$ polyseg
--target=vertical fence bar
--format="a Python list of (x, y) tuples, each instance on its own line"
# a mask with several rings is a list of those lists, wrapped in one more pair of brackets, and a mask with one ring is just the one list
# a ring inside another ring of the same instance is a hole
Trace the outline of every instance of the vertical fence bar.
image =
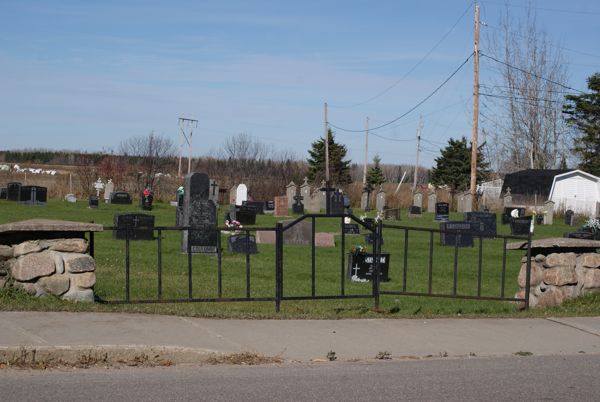
[(372, 292), (374, 300), (374, 307), (377, 311), (379, 309), (380, 301), (380, 264), (381, 244), (383, 224), (382, 220), (379, 220), (375, 228), (374, 255), (374, 270), (372, 280)]
[(404, 257), (403, 278), (403, 287), (402, 285), (403, 292), (407, 292), (407, 280), (408, 258), (408, 229), (409, 228), (405, 229), (404, 248)]
[(429, 248), (429, 252), (428, 271), (428, 293), (432, 295), (432, 280), (433, 258), (433, 236), (434, 232), (430, 230)]
[(508, 238), (504, 237), (503, 242), (503, 248), (502, 267), (501, 288), (501, 297), (504, 298), (505, 294), (505, 290), (506, 270), (506, 255), (507, 239)]
[(246, 298), (250, 298), (250, 255), (248, 251), (249, 251), (249, 230), (246, 230), (246, 237), (245, 241), (246, 245)]
[(191, 300), (193, 297), (192, 282), (192, 262), (191, 241), (191, 229), (188, 228), (187, 245), (188, 268), (188, 298)]
[(531, 230), (528, 234), (527, 255), (526, 281), (525, 294), (525, 310), (529, 309), (530, 286), (531, 284), (531, 247), (532, 235)]
[(275, 269), (275, 294), (276, 312), (280, 312), (280, 308), (281, 302), (283, 295), (282, 273), (283, 269), (283, 224), (279, 222), (276, 225), (276, 242), (275, 249), (276, 247)]
[(460, 231), (458, 231), (455, 237), (454, 258), (453, 280), (453, 295), (457, 295), (457, 288), (458, 266), (458, 245), (462, 235)]
[(158, 227), (157, 232), (158, 239), (157, 237), (158, 258), (157, 265), (157, 299), (160, 300), (162, 299), (162, 230)]
[(311, 242), (312, 248), (311, 252), (312, 257), (311, 276), (311, 293), (312, 297), (315, 297), (316, 293), (315, 280), (316, 282), (316, 269), (315, 242), (316, 224), (315, 217), (313, 216), (311, 217), (312, 223), (312, 244)]
[(482, 270), (482, 254), (483, 242), (483, 238), (481, 235), (479, 238), (479, 243), (478, 264), (478, 274), (477, 279), (478, 277), (477, 288), (477, 296), (480, 297), (481, 295)]
[[(94, 248), (95, 242), (94, 232), (90, 230), (89, 235), (89, 255), (93, 258), (94, 258), (95, 246)], [(93, 221), (92, 222), (93, 224)]]
[(129, 230), (127, 227), (125, 230), (125, 254), (126, 252), (125, 259), (125, 299), (128, 304), (130, 301), (130, 247)]
[(341, 291), (341, 295), (344, 296), (345, 294), (345, 246), (344, 223), (344, 216), (342, 216), (341, 221), (341, 227), (342, 231), (341, 240), (341, 268), (340, 277)]
[(217, 286), (218, 298), (222, 298), (222, 252), (221, 233), (219, 232), (217, 236), (217, 262), (218, 266), (217, 267)]

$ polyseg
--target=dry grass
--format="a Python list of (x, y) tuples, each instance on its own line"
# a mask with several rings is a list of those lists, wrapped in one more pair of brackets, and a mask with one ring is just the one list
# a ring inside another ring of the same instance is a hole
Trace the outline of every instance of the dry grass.
[(244, 365), (276, 364), (284, 362), (280, 356), (271, 357), (269, 356), (265, 356), (250, 352), (242, 352), (240, 353), (236, 353), (224, 355), (214, 355), (207, 359), (207, 363), (211, 365), (223, 364)]

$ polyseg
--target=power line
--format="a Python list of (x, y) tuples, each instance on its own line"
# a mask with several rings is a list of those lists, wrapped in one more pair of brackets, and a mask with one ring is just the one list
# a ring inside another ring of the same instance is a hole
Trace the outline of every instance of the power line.
[(511, 96), (505, 95), (499, 95), (491, 94), (480, 92), (480, 95), (484, 96), (489, 97), (504, 99), (519, 101), (544, 102), (556, 103), (563, 104), (563, 102), (561, 101), (549, 99), (530, 97)]
[[(370, 132), (383, 128), (392, 124), (411, 113), (419, 107), (434, 95), (451, 79), (464, 67), (474, 54), (474, 52), (472, 52), (459, 67), (455, 70), (436, 88), (428, 95), (414, 106), (404, 113), (398, 117), (388, 122), (378, 126), (369, 129)], [(364, 132), (364, 129), (356, 130), (352, 129), (348, 129), (337, 126), (331, 123), (329, 123), (330, 126), (342, 131), (351, 132)]]
[(544, 7), (539, 7), (531, 6), (530, 4), (526, 5), (521, 5), (513, 4), (506, 2), (502, 2), (485, 0), (481, 2), (484, 3), (497, 5), (513, 7), (518, 8), (530, 8), (542, 11), (556, 12), (560, 13), (586, 15), (600, 15), (600, 12), (587, 11), (583, 11), (563, 9), (548, 8)]
[(400, 78), (390, 86), (385, 89), (377, 94), (361, 102), (356, 103), (349, 105), (329, 105), (330, 107), (337, 108), (350, 108), (362, 105), (370, 102), (374, 100), (388, 92), (395, 87), (401, 82), (405, 79), (433, 53), (441, 43), (445, 40), (471, 8), (473, 4), (472, 1), (465, 10), (452, 26), (432, 48), (414, 65)]
[(524, 73), (532, 76), (538, 78), (570, 90), (575, 91), (580, 93), (584, 93), (584, 92), (552, 80), (520, 68), (499, 60), (493, 57), (486, 54), (480, 53), (481, 57), (485, 57), (511, 68), (515, 69)]

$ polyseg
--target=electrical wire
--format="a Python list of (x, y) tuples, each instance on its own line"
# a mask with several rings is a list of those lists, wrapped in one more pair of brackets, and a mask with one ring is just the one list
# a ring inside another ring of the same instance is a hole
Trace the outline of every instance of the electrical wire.
[[(415, 110), (428, 100), (434, 95), (462, 69), (468, 62), (474, 54), (474, 52), (472, 52), (459, 67), (455, 70), (437, 87), (429, 94), (414, 106), (404, 113), (398, 117), (388, 122), (378, 126), (369, 129), (369, 132), (375, 131), (388, 126), (392, 124), (406, 116)], [(350, 132), (363, 132), (366, 130), (362, 129), (358, 130), (354, 129), (347, 129), (333, 124), (329, 122), (328, 123), (330, 126), (339, 130)]]
[(540, 7), (531, 6), (530, 4), (526, 5), (518, 5), (505, 2), (494, 1), (484, 0), (482, 3), (513, 7), (520, 8), (530, 8), (542, 11), (556, 12), (569, 14), (590, 15), (600, 15), (600, 12), (586, 11), (571, 10)]
[(543, 102), (545, 102), (563, 104), (564, 102), (556, 100), (539, 98), (529, 97), (510, 96), (504, 95), (499, 95), (491, 94), (480, 92), (479, 94), (482, 96), (497, 98), (504, 99), (520, 101)]
[(390, 86), (373, 96), (363, 101), (356, 103), (348, 105), (327, 105), (333, 108), (350, 108), (366, 104), (378, 98), (388, 92), (409, 76), (410, 74), (426, 60), (449, 35), (472, 7), (474, 2), (472, 1), (469, 5), (461, 15), (452, 26), (432, 48), (414, 65), (400, 78)]

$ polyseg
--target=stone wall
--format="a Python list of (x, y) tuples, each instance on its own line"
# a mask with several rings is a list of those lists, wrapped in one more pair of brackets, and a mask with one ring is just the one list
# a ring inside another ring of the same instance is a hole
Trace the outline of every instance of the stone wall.
[[(568, 253), (553, 253), (546, 256), (540, 254), (532, 258), (530, 280), (531, 289), (529, 302), (531, 307), (546, 307), (559, 305), (565, 300), (577, 297), (591, 292), (600, 291), (600, 253), (588, 253), (578, 254), (570, 252)], [(525, 298), (525, 289), (527, 262), (527, 257), (524, 256), (518, 278), (518, 284), (521, 289), (514, 297), (518, 298)]]
[(7, 286), (13, 286), (35, 296), (54, 295), (66, 300), (94, 302), (93, 287), (96, 281), (94, 260), (88, 253), (88, 242), (84, 239), (71, 238), (69, 239), (39, 240), (26, 241), (12, 246), (0, 245), (0, 288)]

